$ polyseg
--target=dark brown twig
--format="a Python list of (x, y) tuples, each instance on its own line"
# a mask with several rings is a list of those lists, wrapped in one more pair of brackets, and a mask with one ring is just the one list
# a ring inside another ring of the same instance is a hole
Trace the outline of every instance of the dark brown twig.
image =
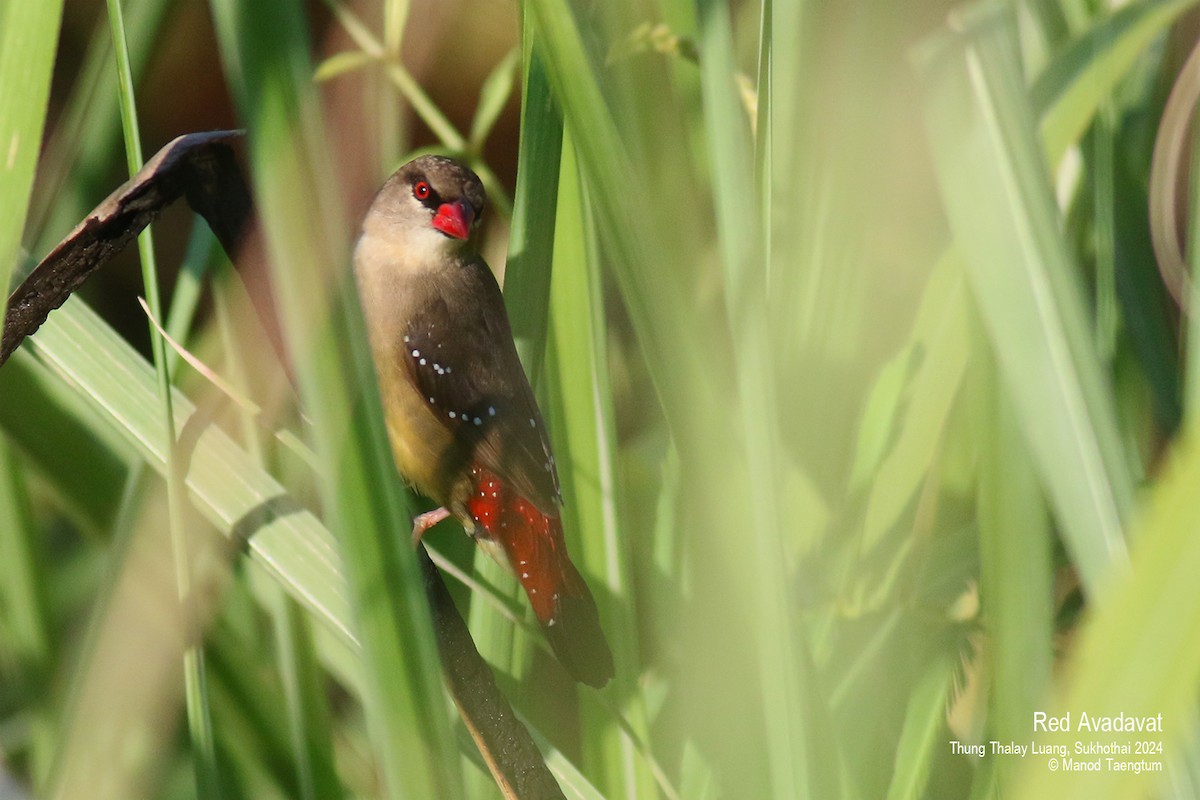
[[(136, 175), (111, 194), (60, 243), (10, 296), (0, 348), (1, 366), (21, 342), (39, 328), (51, 311), (61, 306), (93, 272), (126, 247), (167, 206), (186, 193), (190, 205), (208, 221), (227, 253), (237, 254), (252, 222), (252, 202), (228, 142), (241, 134), (235, 131), (216, 131), (180, 136), (161, 149)], [(261, 277), (265, 271), (241, 268), (259, 315), (279, 353), (282, 349), (269, 289)]]

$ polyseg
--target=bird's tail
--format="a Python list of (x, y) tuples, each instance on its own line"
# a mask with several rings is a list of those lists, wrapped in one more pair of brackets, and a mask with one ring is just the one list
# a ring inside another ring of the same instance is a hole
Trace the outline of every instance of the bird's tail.
[(543, 631), (560, 662), (576, 680), (598, 688), (604, 686), (614, 675), (613, 659), (601, 627), (596, 603), (585, 582), (563, 550), (559, 550), (562, 555), (547, 570), (553, 574), (552, 585), (544, 589), (538, 588), (539, 596), (545, 591), (550, 591), (549, 601), (534, 602), (533, 588), (522, 581)]
[(506, 554), (529, 599), (543, 632), (559, 660), (576, 680), (598, 688), (604, 686), (614, 675), (613, 658), (601, 627), (597, 605), (586, 583), (569, 558), (559, 519), (539, 515), (546, 528), (536, 524), (525, 529), (526, 535), (513, 536), (505, 542)]
[(545, 635), (560, 662), (576, 680), (600, 688), (614, 676), (613, 658), (601, 627), (597, 605), (586, 583), (568, 557), (560, 518), (548, 516), (519, 496), (505, 492), (503, 484), (487, 472), (481, 479), (491, 491), (477, 490), (467, 504), (469, 512), (477, 524), (475, 536), (501, 561), (506, 560), (524, 588)]

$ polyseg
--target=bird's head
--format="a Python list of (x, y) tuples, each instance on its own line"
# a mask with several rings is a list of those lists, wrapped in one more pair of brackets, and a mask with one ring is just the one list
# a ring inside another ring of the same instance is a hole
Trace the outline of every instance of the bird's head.
[(443, 156), (427, 155), (408, 162), (387, 181), (375, 199), (364, 221), (364, 234), (381, 235), (390, 238), (401, 235), (409, 248), (427, 255), (461, 253), (464, 249), (475, 250), (474, 234), (478, 230), (485, 206), (486, 196), (482, 183), (474, 172), (455, 160)]

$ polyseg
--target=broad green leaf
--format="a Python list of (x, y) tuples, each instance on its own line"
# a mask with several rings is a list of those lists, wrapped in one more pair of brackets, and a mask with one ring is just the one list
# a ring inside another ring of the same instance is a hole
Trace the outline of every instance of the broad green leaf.
[[(299, 506), (279, 483), (253, 465), (245, 453), (182, 394), (176, 390), (177, 430), (181, 434), (189, 424), (201, 430), (186, 480), (192, 502), (211, 524), (228, 537), (247, 541), (250, 553), (288, 592), (347, 643), (355, 642), (340, 561), (332, 538), (312, 513)], [(107, 431), (102, 439), (118, 435), (158, 472), (165, 473), (166, 461), (161, 435), (162, 411), (156, 400), (152, 368), (82, 302), (73, 298), (51, 315), (38, 333), (13, 355), (13, 362), (23, 362), (23, 372), (73, 389), (103, 418)]]

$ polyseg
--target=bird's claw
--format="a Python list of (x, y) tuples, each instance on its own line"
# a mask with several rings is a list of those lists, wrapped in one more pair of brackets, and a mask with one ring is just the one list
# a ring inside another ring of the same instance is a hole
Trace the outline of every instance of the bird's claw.
[(412, 543), (415, 548), (419, 544), (425, 532), (430, 528), (450, 516), (450, 512), (446, 508), (442, 507), (419, 515), (414, 520), (412, 535)]

